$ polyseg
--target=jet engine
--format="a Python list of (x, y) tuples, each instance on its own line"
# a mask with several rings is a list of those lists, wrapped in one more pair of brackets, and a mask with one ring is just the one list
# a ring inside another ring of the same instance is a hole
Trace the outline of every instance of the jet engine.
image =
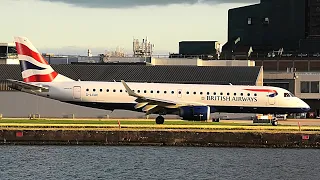
[(205, 121), (210, 119), (210, 107), (208, 106), (182, 106), (184, 107), (180, 107), (179, 112), (179, 116), (183, 118), (183, 120), (194, 121)]

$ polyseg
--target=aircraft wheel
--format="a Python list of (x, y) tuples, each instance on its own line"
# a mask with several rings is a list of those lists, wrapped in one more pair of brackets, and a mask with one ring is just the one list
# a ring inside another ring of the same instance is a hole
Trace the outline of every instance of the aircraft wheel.
[(156, 119), (156, 124), (163, 124), (164, 122), (164, 117), (162, 116), (158, 116)]
[(273, 126), (277, 126), (278, 125), (278, 121), (276, 120), (272, 120), (272, 124)]

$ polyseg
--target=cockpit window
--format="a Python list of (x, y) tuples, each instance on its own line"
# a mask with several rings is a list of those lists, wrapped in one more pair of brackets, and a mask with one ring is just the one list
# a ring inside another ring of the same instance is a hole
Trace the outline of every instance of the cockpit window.
[(294, 94), (290, 93), (284, 93), (284, 97), (295, 97)]

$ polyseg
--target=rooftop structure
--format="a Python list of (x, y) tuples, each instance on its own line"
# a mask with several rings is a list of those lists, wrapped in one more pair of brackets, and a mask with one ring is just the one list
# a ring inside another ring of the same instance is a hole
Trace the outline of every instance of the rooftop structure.
[(179, 53), (177, 54), (170, 54), (169, 58), (198, 58), (206, 60), (219, 59), (220, 53), (220, 43), (217, 41), (183, 41), (179, 42)]
[(138, 39), (134, 39), (133, 42), (133, 49), (134, 57), (150, 57), (152, 56), (154, 44), (151, 44), (148, 40), (147, 38), (142, 40), (142, 43), (140, 43)]

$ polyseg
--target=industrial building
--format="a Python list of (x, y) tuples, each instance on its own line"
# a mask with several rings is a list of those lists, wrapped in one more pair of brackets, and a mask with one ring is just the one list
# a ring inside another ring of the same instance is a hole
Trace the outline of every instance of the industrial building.
[(247, 6), (230, 9), (228, 15), (228, 42), (223, 47), (223, 56), (231, 57), (241, 50), (248, 52), (248, 48), (252, 47), (253, 53), (250, 53), (253, 58), (267, 57), (269, 53), (276, 51), (285, 54), (315, 54), (320, 52), (320, 2), (316, 0), (262, 0), (259, 4), (255, 4)]

